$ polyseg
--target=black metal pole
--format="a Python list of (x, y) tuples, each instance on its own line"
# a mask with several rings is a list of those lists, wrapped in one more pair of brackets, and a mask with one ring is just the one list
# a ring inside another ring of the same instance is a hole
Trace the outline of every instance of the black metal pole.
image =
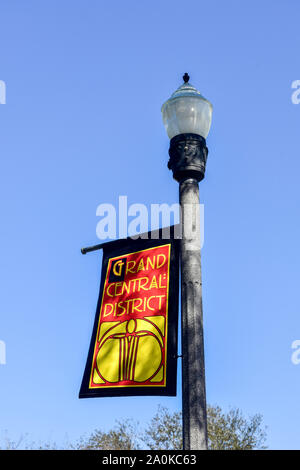
[(193, 134), (182, 134), (171, 139), (169, 152), (170, 158), (168, 166), (173, 172), (173, 176), (179, 183), (182, 231), (181, 250), (181, 305), (182, 327), (182, 403), (183, 425), (183, 450), (207, 450), (207, 423), (204, 348), (202, 298), (201, 261), (200, 244), (200, 218), (199, 187), (198, 182), (204, 178), (206, 162), (208, 151), (204, 137)]
[(106, 243), (104, 243), (95, 245), (89, 247), (81, 248), (81, 253), (84, 254), (101, 249), (102, 249), (105, 244)]
[(182, 219), (181, 264), (181, 305), (182, 327), (182, 407), (183, 423), (183, 449), (188, 450), (207, 450), (206, 390), (205, 383), (204, 347), (203, 328), (202, 297), (201, 264), (200, 243), (199, 188), (197, 180), (192, 178), (188, 178), (180, 182), (180, 200)]

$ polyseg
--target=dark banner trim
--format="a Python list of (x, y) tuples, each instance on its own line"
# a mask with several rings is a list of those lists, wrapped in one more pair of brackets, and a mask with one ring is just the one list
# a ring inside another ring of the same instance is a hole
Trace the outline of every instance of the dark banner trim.
[(179, 241), (174, 234), (174, 227), (170, 227), (170, 235), (168, 239), (162, 238), (166, 229), (155, 232), (155, 239), (153, 233), (143, 234), (137, 239), (128, 238), (107, 243), (103, 247), (103, 257), (100, 290), (91, 341), (79, 398), (119, 396), (150, 395), (176, 396), (177, 360), (178, 302)]

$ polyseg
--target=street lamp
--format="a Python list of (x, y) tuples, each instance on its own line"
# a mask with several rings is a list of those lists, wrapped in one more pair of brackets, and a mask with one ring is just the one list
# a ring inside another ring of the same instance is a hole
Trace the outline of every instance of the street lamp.
[(210, 128), (212, 116), (212, 104), (202, 96), (200, 92), (189, 83), (189, 77), (187, 73), (183, 77), (184, 82), (162, 106), (163, 121), (170, 141), (168, 169), (172, 170), (174, 179), (179, 182), (179, 189), (181, 212), (182, 233), (181, 246), (181, 305), (182, 327), (182, 403), (183, 425), (183, 450), (207, 450), (207, 426), (204, 349), (203, 326), (200, 239), (199, 183), (204, 177), (208, 150), (206, 146), (206, 138)]

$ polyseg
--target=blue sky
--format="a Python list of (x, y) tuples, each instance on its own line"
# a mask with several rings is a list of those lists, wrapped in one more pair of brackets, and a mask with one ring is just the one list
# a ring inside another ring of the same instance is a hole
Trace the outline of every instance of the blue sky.
[(13, 439), (27, 432), (32, 439), (64, 441), (66, 434), (71, 441), (97, 427), (109, 429), (117, 417), (136, 417), (143, 423), (150, 419), (160, 403), (175, 411), (181, 408), (180, 386), (176, 398), (144, 397), (81, 400), (77, 398), (85, 363), (96, 306), (101, 264), (100, 252), (81, 256), (80, 247), (98, 242), (96, 208), (101, 203), (117, 204), (119, 195), (128, 195), (128, 203), (175, 203), (178, 199), (178, 187), (167, 167), (169, 142), (161, 120), (160, 106), (182, 82), (182, 73), (189, 72), (192, 82), (214, 105), (213, 123), (207, 142), (209, 149), (206, 178), (200, 185), (200, 198), (205, 207), (205, 240), (202, 255), (207, 391), (207, 402), (225, 407), (238, 406), (247, 414), (262, 413), (268, 429), (269, 448), (300, 448), (298, 424), (300, 417), (299, 397), (300, 367), (291, 362), (291, 343), (300, 337), (300, 307), (299, 136), (300, 106), (292, 103), (292, 81), (299, 79), (299, 1), (191, 1), (187, 4), (173, 0), (144, 2), (98, 1), (0, 1), (1, 80), (6, 82), (6, 105), (0, 105), (1, 162), (0, 183), (1, 225), (1, 265), (0, 339), (6, 343), (7, 365), (0, 365), (0, 433), (6, 430)]

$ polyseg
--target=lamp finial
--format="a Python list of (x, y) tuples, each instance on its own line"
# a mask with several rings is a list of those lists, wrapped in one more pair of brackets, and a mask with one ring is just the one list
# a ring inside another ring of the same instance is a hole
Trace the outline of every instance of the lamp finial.
[(190, 78), (188, 74), (189, 73), (185, 73), (183, 76), (183, 79), (184, 83), (188, 83)]

